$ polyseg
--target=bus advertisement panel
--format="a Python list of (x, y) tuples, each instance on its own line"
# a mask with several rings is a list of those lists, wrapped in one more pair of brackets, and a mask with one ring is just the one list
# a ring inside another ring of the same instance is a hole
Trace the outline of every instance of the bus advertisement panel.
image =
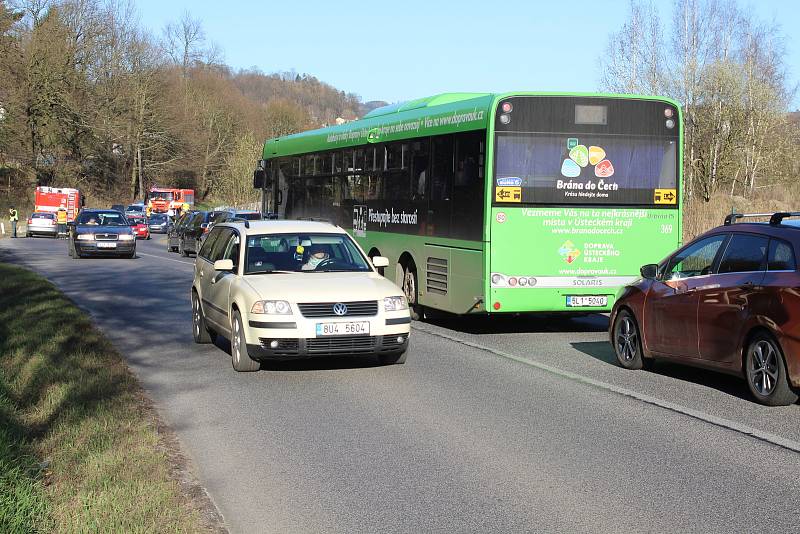
[(389, 257), (390, 265), (384, 273), (402, 287), (417, 312), (424, 306), (459, 313), (609, 310), (619, 287), (637, 276), (640, 265), (657, 261), (681, 241), (680, 195), (681, 142), (680, 109), (674, 102), (660, 98), (616, 95), (563, 95), (518, 93), (505, 95), (479, 94), (446, 94), (375, 110), (359, 121), (266, 141), (261, 166), (265, 173), (263, 188), (265, 209), (284, 218), (314, 218), (332, 221), (349, 230), (369, 254)]

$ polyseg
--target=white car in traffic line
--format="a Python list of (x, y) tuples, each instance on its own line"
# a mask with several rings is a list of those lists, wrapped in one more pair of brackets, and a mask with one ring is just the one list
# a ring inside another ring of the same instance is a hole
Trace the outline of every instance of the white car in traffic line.
[(281, 360), (330, 355), (376, 355), (382, 363), (404, 363), (408, 346), (411, 320), (406, 299), (399, 287), (376, 272), (376, 268), (384, 267), (389, 263), (385, 257), (374, 257), (371, 262), (355, 241), (340, 227), (327, 223), (311, 221), (279, 221), (271, 220), (217, 224), (207, 236), (197, 256), (191, 296), (193, 336), (196, 343), (209, 343), (217, 333), (231, 340), (232, 366), (238, 371), (258, 371), (261, 360)]

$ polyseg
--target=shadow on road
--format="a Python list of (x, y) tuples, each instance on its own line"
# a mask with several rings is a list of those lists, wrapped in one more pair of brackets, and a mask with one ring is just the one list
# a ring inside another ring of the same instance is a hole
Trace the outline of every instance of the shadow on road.
[[(745, 382), (739, 377), (660, 360), (654, 363), (654, 367), (649, 371), (645, 371), (710, 388), (747, 401), (754, 402)], [(610, 343), (604, 342), (575, 342), (570, 344), (573, 348), (604, 363), (617, 366), (616, 357)]]
[(580, 316), (557, 314), (482, 315), (460, 316), (450, 314), (438, 313), (431, 317), (425, 319), (427, 323), (464, 333), (479, 335), (486, 334), (571, 332), (603, 332), (608, 330), (608, 318), (601, 314), (593, 314)]

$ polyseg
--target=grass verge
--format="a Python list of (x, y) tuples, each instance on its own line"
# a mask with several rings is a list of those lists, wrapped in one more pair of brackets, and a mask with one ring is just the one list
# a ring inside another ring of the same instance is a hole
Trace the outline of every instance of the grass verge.
[(183, 491), (177, 478), (169, 440), (157, 432), (158, 417), (117, 351), (93, 325), (88, 317), (46, 280), (29, 271), (0, 262), (0, 532), (205, 532), (216, 529)]

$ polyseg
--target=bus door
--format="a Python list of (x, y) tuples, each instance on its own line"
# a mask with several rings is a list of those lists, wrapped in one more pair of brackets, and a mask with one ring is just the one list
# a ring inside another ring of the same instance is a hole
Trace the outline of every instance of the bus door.
[(453, 184), (455, 172), (455, 149), (453, 136), (433, 137), (431, 149), (432, 157), (430, 169), (431, 173), (428, 189), (428, 208), (426, 222), (426, 235), (430, 236), (449, 237), (451, 227)]

